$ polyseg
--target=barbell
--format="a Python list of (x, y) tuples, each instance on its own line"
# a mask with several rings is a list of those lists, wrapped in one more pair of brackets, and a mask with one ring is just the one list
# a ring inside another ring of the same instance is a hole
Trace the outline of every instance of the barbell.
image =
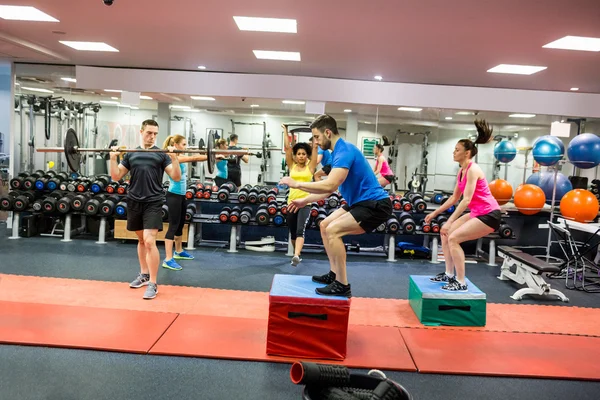
[[(64, 141), (64, 148), (56, 147), (44, 147), (35, 149), (39, 152), (59, 153), (64, 152), (67, 163), (71, 170), (75, 172), (79, 171), (81, 160), (81, 152), (102, 153), (110, 152), (110, 149), (102, 148), (80, 148), (77, 135), (74, 129), (69, 128), (66, 133)], [(207, 154), (207, 164), (209, 173), (213, 174), (216, 163), (216, 154), (233, 155), (239, 156), (248, 155), (254, 155), (258, 157), (262, 157), (262, 153), (253, 153), (246, 150), (219, 150), (214, 148), (215, 142), (213, 134), (209, 133), (207, 140), (206, 149), (197, 149), (175, 150), (171, 152), (177, 154), (186, 153)], [(118, 152), (125, 153), (145, 152), (158, 153), (169, 153), (168, 149), (119, 149)]]

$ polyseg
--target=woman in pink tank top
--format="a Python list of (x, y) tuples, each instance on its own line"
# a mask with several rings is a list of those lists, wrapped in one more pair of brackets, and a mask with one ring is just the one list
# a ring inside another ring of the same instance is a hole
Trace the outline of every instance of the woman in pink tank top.
[[(478, 133), (478, 137), (475, 143), (467, 139), (459, 140), (454, 149), (453, 158), (460, 166), (453, 195), (437, 210), (427, 215), (425, 219), (427, 223), (455, 204), (462, 195), (462, 199), (451, 216), (442, 228), (440, 232), (446, 267), (446, 271), (429, 279), (434, 282), (446, 283), (441, 289), (451, 291), (468, 291), (465, 276), (465, 256), (460, 243), (481, 238), (493, 232), (499, 228), (501, 216), (500, 206), (491, 194), (483, 170), (471, 160), (477, 153), (476, 143), (487, 143), (492, 139), (492, 130), (485, 121), (475, 120)], [(470, 213), (463, 215), (468, 206)]]
[(384, 187), (392, 183), (394, 179), (394, 175), (383, 153), (384, 147), (380, 144), (376, 144), (374, 150), (375, 157), (376, 159), (376, 163), (374, 168), (374, 172), (381, 186)]

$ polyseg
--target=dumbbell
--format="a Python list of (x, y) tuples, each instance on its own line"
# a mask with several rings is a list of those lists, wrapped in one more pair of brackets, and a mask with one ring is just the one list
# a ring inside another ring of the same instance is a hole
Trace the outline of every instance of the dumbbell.
[(33, 211), (38, 212), (42, 211), (43, 207), (43, 199), (41, 198), (34, 201), (31, 207), (32, 207)]
[(110, 194), (112, 194), (117, 193), (120, 182), (111, 182), (106, 185), (105, 191)]
[(440, 229), (447, 222), (448, 218), (449, 217), (441, 215), (437, 217), (435, 221), (439, 225)]
[(15, 197), (14, 196), (15, 192), (10, 192), (10, 193), (1, 197), (0, 198), (0, 210), (7, 211), (11, 211), (14, 205), (14, 201)]
[(248, 224), (250, 221), (252, 217), (252, 208), (247, 206), (242, 209), (242, 210), (239, 217), (239, 220), (241, 224)]
[(196, 196), (196, 189), (193, 185), (186, 190), (185, 196), (187, 200), (192, 199)]
[(89, 199), (86, 203), (84, 209), (86, 215), (94, 216), (94, 215), (98, 214), (100, 208), (100, 204), (106, 199), (106, 195), (101, 194), (90, 198)]
[(118, 194), (123, 195), (127, 193), (129, 187), (129, 183), (128, 182), (124, 182), (118, 185), (117, 192)]
[(194, 216), (197, 212), (197, 208), (195, 203), (188, 203), (186, 209), (186, 214), (185, 218), (186, 222), (191, 222)]
[(127, 205), (126, 201), (121, 200), (123, 201), (120, 201), (116, 204), (114, 209), (114, 213), (117, 218), (126, 218), (127, 214)]
[(232, 223), (238, 223), (241, 212), (241, 210), (239, 206), (234, 206), (236, 207), (233, 207), (229, 216), (229, 221)]
[(79, 180), (72, 180), (67, 183), (67, 190), (70, 192), (77, 192), (77, 185), (79, 184)]
[(231, 193), (233, 193), (237, 190), (236, 185), (231, 182), (226, 182), (220, 187), (217, 193), (217, 197), (220, 202), (227, 202)]
[(67, 213), (71, 210), (72, 204), (73, 201), (76, 195), (72, 193), (66, 193), (65, 195), (58, 200), (57, 206), (57, 210), (62, 213)]
[(287, 204), (283, 203), (285, 204), (282, 204), (280, 210), (283, 215), (287, 215)]
[(91, 194), (87, 193), (82, 193), (75, 195), (71, 203), (71, 208), (75, 211), (83, 211), (87, 203), (91, 198)]
[(45, 197), (42, 203), (42, 208), (44, 212), (49, 213), (56, 211), (58, 201), (66, 194), (59, 192), (53, 192), (51, 193)]
[(398, 232), (400, 226), (399, 222), (396, 217), (390, 217), (386, 223), (386, 227), (388, 232), (390, 233), (394, 233)]
[(278, 212), (272, 217), (272, 221), (275, 226), (281, 226), (283, 225), (285, 221), (285, 217), (280, 213), (282, 212)]
[(219, 216), (219, 220), (221, 223), (225, 223), (229, 221), (229, 217), (231, 212), (231, 208), (229, 207), (224, 207), (220, 212)]
[(247, 184), (246, 186), (242, 187), (239, 192), (238, 195), (238, 201), (241, 203), (246, 203), (248, 200), (250, 189)]
[(205, 182), (204, 184), (204, 188), (202, 192), (202, 197), (205, 199), (210, 199), (211, 196), (213, 191), (213, 187), (211, 183), (209, 182)]
[(400, 201), (402, 209), (403, 210), (406, 212), (409, 212), (413, 210), (413, 204), (406, 198), (401, 198)]
[(266, 188), (263, 188), (259, 190), (257, 199), (259, 203), (266, 203), (267, 201), (267, 196), (268, 190), (267, 192)]
[(321, 222), (327, 217), (327, 213), (325, 209), (326, 208), (320, 207), (318, 211), (318, 213), (314, 220), (317, 227), (320, 227)]
[(14, 198), (13, 209), (20, 212), (26, 210), (35, 200), (38, 196), (34, 194), (36, 192), (29, 191), (21, 192), (17, 194)]
[(393, 209), (397, 211), (402, 210), (402, 204), (400, 200), (401, 199), (394, 198), (393, 196), (389, 196), (392, 198), (392, 205)]
[(421, 227), (421, 231), (424, 233), (428, 233), (432, 231), (432, 225), (427, 223), (424, 221), (422, 221)]
[(338, 194), (336, 193), (332, 193), (327, 199), (327, 205), (331, 208), (337, 208), (339, 205), (340, 199)]
[(83, 193), (81, 192), (86, 192), (89, 190), (92, 183), (89, 178), (85, 177), (77, 184), (77, 192)]
[(432, 220), (434, 221), (431, 221), (431, 232), (434, 233), (439, 233), (441, 228), (437, 221), (436, 220)]
[(310, 211), (310, 217), (312, 218), (316, 218), (319, 212), (319, 208), (317, 203), (312, 203)]
[(43, 171), (36, 171), (36, 172), (24, 178), (23, 183), (23, 187), (27, 190), (33, 190), (35, 187), (35, 183), (37, 179), (45, 175)]
[(18, 190), (24, 187), (23, 183), (25, 179), (29, 176), (29, 172), (21, 172), (15, 177), (10, 180), (10, 185), (11, 189)]
[[(451, 205), (446, 211), (446, 213), (452, 214), (455, 211), (456, 207), (455, 205)], [(441, 201), (442, 206), (446, 201), (450, 200), (449, 199), (449, 196), (444, 196)]]
[(163, 204), (161, 208), (162, 220), (164, 221), (168, 221), (169, 217), (169, 210), (167, 205), (165, 204)]
[(277, 213), (278, 209), (278, 205), (277, 201), (272, 201), (267, 205), (267, 209), (270, 215), (274, 215)]
[(415, 221), (413, 219), (411, 215), (407, 212), (403, 212), (398, 216), (398, 220), (400, 224), (400, 225), (404, 232), (409, 234), (414, 232), (416, 227)]
[(256, 222), (260, 225), (268, 225), (270, 218), (269, 214), (267, 210), (267, 205), (265, 204), (261, 204), (258, 208), (255, 215)]
[(325, 199), (321, 199), (317, 201), (318, 206), (320, 207), (324, 207), (325, 205)]
[(258, 200), (259, 193), (257, 188), (255, 187), (251, 189), (248, 194), (248, 202), (250, 202), (252, 204), (256, 204)]
[(423, 199), (422, 195), (418, 193), (409, 193), (408, 196), (409, 201), (411, 202), (416, 210), (416, 211), (421, 213), (424, 212), (427, 208), (427, 204)]
[(100, 207), (98, 213), (102, 216), (107, 217), (112, 215), (114, 211), (117, 204), (119, 203), (120, 199), (119, 197), (115, 195), (111, 195), (111, 196), (106, 197), (104, 201), (100, 204)]
[(36, 179), (35, 184), (34, 183), (35, 189), (40, 191), (45, 189), (47, 188), (51, 190), (52, 190), (57, 189), (55, 185), (53, 189), (47, 186), (50, 181), (55, 175), (56, 174), (46, 174)]
[(498, 232), (501, 238), (511, 238), (513, 234), (513, 229), (503, 220), (502, 219), (499, 227)]
[(271, 188), (267, 194), (267, 203), (269, 203), (277, 200), (278, 190), (277, 188)]
[(46, 185), (48, 189), (52, 191), (57, 189), (58, 188), (63, 191), (66, 190), (66, 186), (63, 190), (60, 186), (62, 183), (67, 181), (68, 180), (68, 176), (66, 172), (62, 172), (57, 174), (50, 179)]
[(110, 182), (110, 177), (104, 176), (98, 176), (95, 181), (91, 184), (91, 191), (94, 193), (99, 193), (105, 191), (105, 190)]

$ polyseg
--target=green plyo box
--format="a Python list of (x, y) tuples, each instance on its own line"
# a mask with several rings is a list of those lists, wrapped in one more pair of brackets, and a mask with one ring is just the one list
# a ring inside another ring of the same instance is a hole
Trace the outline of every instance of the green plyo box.
[(451, 326), (486, 326), (486, 295), (471, 282), (467, 278), (468, 292), (450, 292), (440, 289), (444, 284), (429, 281), (430, 276), (411, 275), (409, 286), (409, 303), (421, 323), (425, 325), (436, 326), (442, 325)]

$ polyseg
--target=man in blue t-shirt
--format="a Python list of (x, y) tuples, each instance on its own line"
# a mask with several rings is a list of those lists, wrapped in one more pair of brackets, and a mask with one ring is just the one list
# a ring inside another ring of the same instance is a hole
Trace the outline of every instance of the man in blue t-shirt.
[(314, 281), (328, 286), (315, 289), (317, 293), (323, 295), (351, 297), (351, 291), (346, 272), (346, 251), (342, 238), (347, 235), (355, 235), (373, 231), (377, 227), (388, 220), (392, 213), (392, 206), (388, 194), (383, 190), (365, 157), (356, 146), (339, 137), (336, 120), (328, 115), (320, 115), (310, 126), (314, 138), (323, 150), (333, 149), (331, 168), (328, 179), (316, 182), (298, 182), (288, 177), (281, 178), (280, 183), (312, 193), (307, 197), (292, 201), (288, 206), (288, 210), (292, 212), (318, 200), (326, 198), (338, 188), (347, 204), (334, 212), (321, 222), (320, 228), (323, 241), (330, 263), (331, 269), (326, 275), (312, 277)]

